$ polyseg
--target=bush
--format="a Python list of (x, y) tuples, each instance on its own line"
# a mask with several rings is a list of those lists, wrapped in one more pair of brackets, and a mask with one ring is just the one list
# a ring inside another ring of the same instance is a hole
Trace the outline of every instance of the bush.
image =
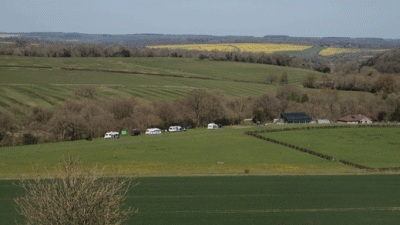
[(42, 178), (40, 173), (35, 180), (21, 180), (18, 186), (25, 190), (25, 195), (21, 195), (14, 199), (15, 205), (19, 214), (25, 217), (26, 224), (61, 224), (65, 225), (86, 224), (120, 224), (124, 221), (128, 220), (129, 216), (138, 212), (130, 208), (122, 210), (123, 203), (127, 197), (126, 194), (132, 185), (132, 178), (121, 179), (116, 176), (111, 178), (100, 178), (103, 173), (104, 169), (99, 173), (96, 166), (86, 173), (82, 173), (81, 161), (73, 158), (69, 156), (60, 163), (54, 176), (48, 175)]
[(37, 144), (38, 140), (38, 138), (37, 138), (31, 134), (29, 133), (25, 133), (27, 134), (23, 134), (23, 145), (28, 145)]
[(95, 87), (91, 86), (81, 86), (83, 87), (79, 87), (73, 90), (74, 94), (77, 98), (94, 98), (97, 93), (97, 91)]

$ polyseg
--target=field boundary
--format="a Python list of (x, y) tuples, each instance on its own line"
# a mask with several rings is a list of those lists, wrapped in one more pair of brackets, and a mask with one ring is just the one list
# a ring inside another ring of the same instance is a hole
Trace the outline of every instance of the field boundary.
[(269, 130), (253, 131), (248, 131), (244, 134), (251, 136), (264, 140), (277, 144), (290, 148), (303, 152), (325, 159), (331, 161), (336, 161), (345, 165), (347, 165), (355, 168), (360, 169), (371, 171), (381, 172), (392, 171), (399, 171), (400, 167), (375, 168), (369, 167), (359, 164), (351, 162), (346, 160), (334, 158), (332, 156), (317, 152), (304, 148), (291, 144), (274, 139), (258, 135), (260, 133), (270, 133), (275, 132), (292, 131), (301, 130), (324, 129), (348, 128), (364, 128), (371, 127), (375, 128), (380, 127), (378, 128), (385, 127), (400, 127), (398, 124), (380, 124), (376, 125), (352, 125), (330, 126), (315, 126), (305, 127), (289, 128)]
[(0, 67), (11, 68), (31, 68), (46, 69), (54, 69), (51, 67), (35, 66), (23, 66), (7, 65), (0, 65)]
[(71, 68), (61, 67), (62, 70), (66, 70), (73, 71), (71, 70), (82, 71), (102, 72), (119, 73), (131, 74), (146, 75), (152, 76), (171, 77), (182, 78), (197, 79), (206, 80), (225, 81), (247, 83), (266, 84), (268, 83), (262, 82), (253, 81), (239, 80), (219, 79), (209, 77), (193, 76), (189, 76), (170, 74), (166, 74), (150, 73), (133, 71), (129, 71), (111, 70), (96, 69), (78, 68)]
[[(116, 73), (133, 74), (144, 75), (153, 76), (170, 77), (181, 78), (198, 79), (205, 80), (226, 81), (244, 83), (264, 84), (267, 85), (269, 84), (265, 82), (249, 81), (245, 80), (227, 79), (220, 79), (208, 77), (194, 76), (177, 75), (173, 74), (165, 74), (151, 73), (132, 71), (110, 70), (96, 69), (80, 68), (76, 68), (62, 67), (59, 69), (70, 71), (82, 71), (103, 72)], [(0, 68), (26, 68), (47, 69), (53, 69), (53, 67), (33, 66), (25, 66), (5, 65), (0, 65)]]

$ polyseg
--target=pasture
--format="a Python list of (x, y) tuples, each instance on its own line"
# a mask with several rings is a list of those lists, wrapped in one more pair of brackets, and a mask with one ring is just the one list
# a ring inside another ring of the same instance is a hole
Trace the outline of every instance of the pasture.
[[(400, 215), (399, 191), (400, 179), (399, 175), (346, 175), (342, 176), (232, 176), (190, 177), (140, 177), (135, 180), (141, 183), (128, 193), (127, 206), (138, 207), (139, 213), (123, 224), (155, 224), (159, 225), (176, 224), (265, 224), (316, 224), (333, 225), (342, 224), (379, 225), (398, 224), (398, 219)], [(13, 181), (0, 181), (0, 215), (3, 224), (14, 224), (14, 220), (21, 221), (12, 205), (12, 200), (21, 190), (12, 185)]]
[(372, 128), (346, 128), (328, 129), (306, 130), (288, 131), (258, 134), (260, 135), (308, 149), (331, 156), (338, 159), (341, 159), (373, 168), (400, 167), (400, 139), (399, 141), (400, 132), (400, 128), (382, 128), (374, 127)]
[(86, 166), (90, 167), (96, 163), (101, 167), (105, 166), (107, 172), (119, 172), (132, 175), (145, 176), (207, 175), (243, 175), (245, 170), (250, 170), (249, 174), (267, 175), (272, 174), (300, 174), (304, 173), (317, 174), (322, 173), (326, 174), (357, 173), (361, 171), (344, 165), (323, 159), (285, 147), (244, 135), (243, 131), (255, 129), (259, 130), (263, 128), (236, 129), (226, 127), (216, 130), (208, 130), (204, 128), (190, 129), (186, 132), (174, 133), (167, 132), (157, 136), (141, 135), (136, 137), (126, 136), (114, 140), (100, 138), (89, 141), (83, 140), (71, 142), (65, 142), (0, 148), (0, 178), (12, 178), (21, 174), (31, 174), (37, 165), (44, 166), (50, 171), (66, 155), (70, 154), (81, 158)]
[[(41, 105), (47, 107), (57, 106), (73, 96), (73, 90), (77, 87), (85, 85), (91, 85), (96, 87), (100, 97), (127, 97), (134, 96), (146, 98), (153, 100), (171, 101), (183, 98), (192, 90), (198, 88), (210, 90), (219, 89), (227, 96), (240, 97), (261, 95), (267, 92), (274, 93), (279, 86), (277, 83), (271, 85), (247, 82), (264, 82), (268, 73), (281, 74), (286, 71), (289, 76), (289, 83), (301, 87), (301, 82), (308, 73), (312, 72), (321, 77), (322, 73), (300, 69), (258, 64), (231, 62), (221, 62), (193, 59), (171, 58), (40, 58), (34, 57), (0, 56), (0, 72), (2, 78), (0, 82), (0, 112), (5, 107), (17, 104), (29, 106)], [(90, 71), (66, 70), (60, 68), (74, 68), (98, 70), (114, 70), (132, 72), (149, 73), (153, 75), (125, 73)], [(52, 67), (50, 68), (22, 68), (17, 66)], [(180, 76), (181, 77), (159, 76), (159, 74)], [(245, 82), (236, 82), (232, 80), (239, 80)], [(16, 66), (14, 67), (1, 67), (2, 66)]]

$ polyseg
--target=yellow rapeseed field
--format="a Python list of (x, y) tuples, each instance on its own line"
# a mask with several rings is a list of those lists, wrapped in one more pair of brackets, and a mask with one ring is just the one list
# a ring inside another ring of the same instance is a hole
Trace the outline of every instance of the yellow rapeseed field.
[(387, 51), (389, 49), (368, 49), (350, 48), (341, 48), (329, 47), (319, 52), (319, 54), (323, 56), (327, 56), (336, 54), (345, 53), (354, 53), (364, 51), (362, 52), (370, 51), (379, 52), (383, 51)]
[(191, 50), (208, 51), (234, 52), (259, 52), (270, 53), (282, 51), (300, 51), (313, 47), (311, 46), (300, 45), (282, 44), (273, 44), (251, 43), (227, 43), (223, 44), (200, 44), (178, 45), (172, 45), (150, 46), (146, 47), (153, 48), (159, 48), (182, 49)]

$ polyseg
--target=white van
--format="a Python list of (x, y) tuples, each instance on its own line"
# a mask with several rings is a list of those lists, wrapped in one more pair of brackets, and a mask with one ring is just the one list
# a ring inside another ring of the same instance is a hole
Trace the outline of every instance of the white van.
[(217, 124), (213, 123), (209, 123), (208, 125), (208, 129), (218, 129), (219, 128)]
[(182, 131), (182, 127), (180, 126), (170, 126), (168, 130), (170, 132), (181, 132)]
[(104, 137), (105, 138), (110, 138), (114, 139), (119, 138), (119, 132), (114, 132), (110, 131), (112, 132), (107, 132)]
[(147, 129), (145, 133), (145, 134), (150, 135), (161, 135), (162, 133), (162, 131), (158, 128), (149, 128), (151, 129)]

